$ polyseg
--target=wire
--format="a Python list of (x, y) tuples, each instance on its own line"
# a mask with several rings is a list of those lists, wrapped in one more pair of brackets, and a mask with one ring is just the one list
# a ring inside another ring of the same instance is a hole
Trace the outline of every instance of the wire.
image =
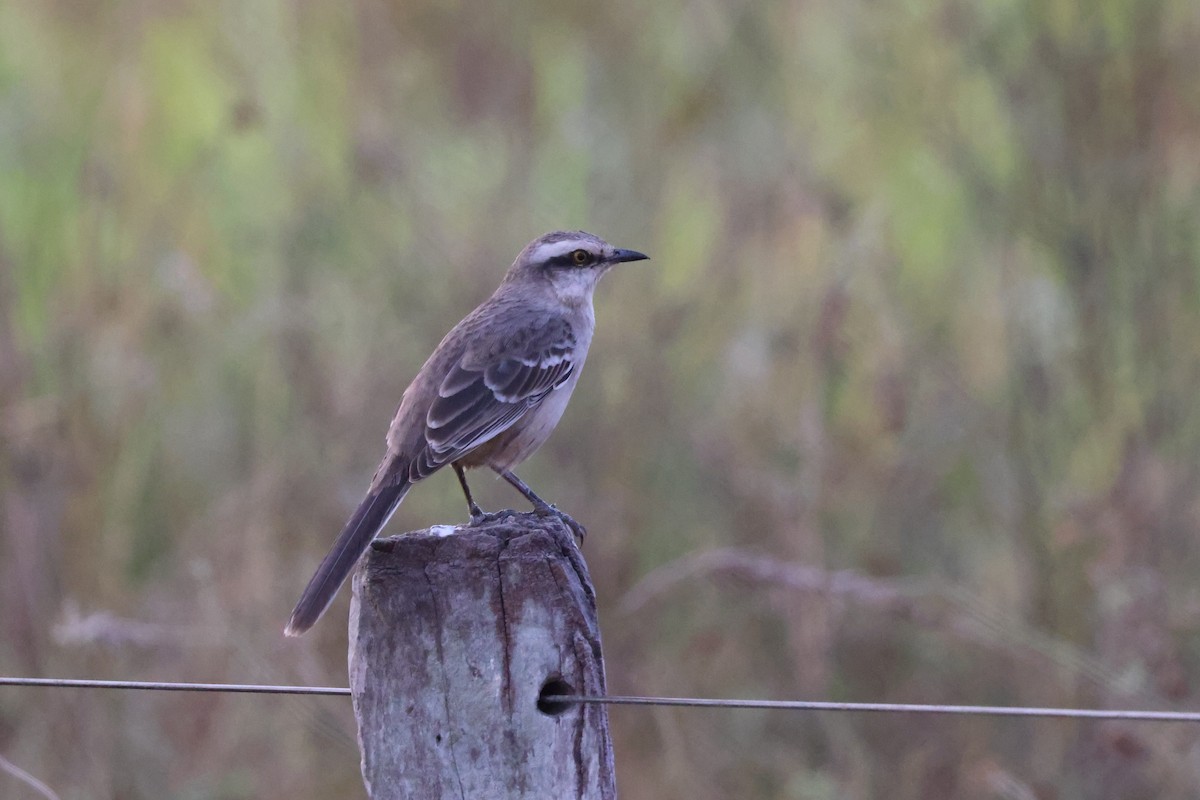
[(1147, 710), (1111, 710), (1037, 707), (840, 702), (816, 701), (788, 701), (658, 697), (560, 695), (547, 695), (543, 701), (547, 703), (601, 703), (605, 704), (719, 708), (889, 713), (949, 714), (1024, 717), (1100, 719), (1109, 720), (1176, 722), (1200, 723), (1200, 712), (1155, 711)]
[[(592, 704), (815, 711), (970, 715), (1200, 723), (1200, 711), (1111, 710), (1041, 707), (919, 704), (754, 700), (710, 698), (565, 695), (548, 694), (542, 700), (549, 705)], [(151, 682), (135, 681), (0, 677), (0, 686), (10, 686), (208, 692), (337, 696), (350, 696), (350, 688), (330, 687), (212, 683)]]
[(212, 683), (151, 682), (134, 681), (6, 677), (0, 676), (0, 685), (72, 688), (88, 688), (165, 691), (212, 692), (303, 695), (350, 696), (350, 689), (338, 687), (324, 687)]

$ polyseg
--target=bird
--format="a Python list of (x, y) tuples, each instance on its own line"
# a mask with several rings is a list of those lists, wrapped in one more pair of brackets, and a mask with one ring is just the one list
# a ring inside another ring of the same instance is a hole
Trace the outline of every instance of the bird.
[(472, 497), (464, 470), (487, 466), (519, 491), (540, 515), (558, 515), (581, 539), (584, 531), (578, 523), (542, 499), (511, 471), (545, 442), (563, 414), (584, 366), (595, 327), (593, 292), (600, 278), (617, 264), (649, 259), (643, 252), (615, 247), (585, 231), (554, 231), (533, 240), (521, 250), (494, 293), (446, 334), (405, 390), (386, 437), (387, 450), (364, 496), (305, 588), (284, 630), (287, 636), (300, 636), (317, 622), (376, 535), (385, 526), (413, 485), (448, 465), (454, 470), (466, 499), (472, 526), (489, 519)]

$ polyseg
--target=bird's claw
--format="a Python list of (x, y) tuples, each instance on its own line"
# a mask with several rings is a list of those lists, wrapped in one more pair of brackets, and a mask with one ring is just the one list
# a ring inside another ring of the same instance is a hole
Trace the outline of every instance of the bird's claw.
[(476, 507), (470, 511), (470, 521), (467, 527), (478, 527), (478, 526), (492, 523), (498, 520), (503, 516), (505, 512), (485, 512)]
[(576, 540), (577, 545), (582, 543), (587, 533), (586, 529), (572, 517), (551, 504), (535, 505), (535, 513), (542, 517), (551, 516), (556, 517), (570, 529)]

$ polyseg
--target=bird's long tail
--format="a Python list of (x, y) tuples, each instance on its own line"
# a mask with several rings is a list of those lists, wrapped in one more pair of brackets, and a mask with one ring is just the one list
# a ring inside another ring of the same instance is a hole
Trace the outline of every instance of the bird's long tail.
[(407, 493), (411, 485), (407, 480), (397, 485), (384, 487), (367, 495), (350, 518), (311, 579), (292, 613), (284, 632), (288, 636), (299, 636), (311, 628), (323, 614), (365, 550)]

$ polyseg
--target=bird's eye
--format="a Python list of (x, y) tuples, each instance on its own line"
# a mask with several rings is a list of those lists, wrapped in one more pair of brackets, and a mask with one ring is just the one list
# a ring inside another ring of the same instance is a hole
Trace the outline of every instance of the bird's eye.
[(581, 249), (576, 249), (571, 254), (571, 258), (574, 264), (582, 266), (588, 263), (591, 259), (591, 255), (588, 251)]

